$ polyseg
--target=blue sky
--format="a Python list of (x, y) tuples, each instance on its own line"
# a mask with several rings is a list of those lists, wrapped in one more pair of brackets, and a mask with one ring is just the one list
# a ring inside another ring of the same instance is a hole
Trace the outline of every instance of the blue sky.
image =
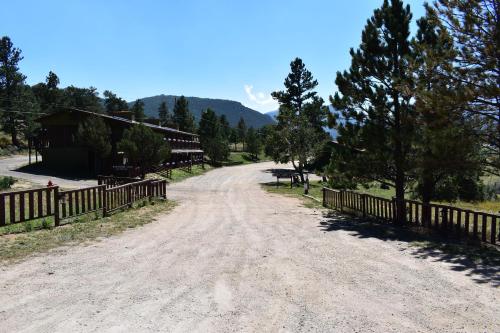
[[(262, 112), (277, 109), (276, 103), (270, 99), (270, 92), (282, 88), (284, 78), (288, 74), (290, 60), (300, 56), (319, 82), (318, 92), (326, 100), (335, 90), (335, 72), (349, 67), (349, 48), (359, 45), (362, 29), (375, 8), (382, 4), (382, 0), (307, 0), (300, 1), (288, 0), (246, 1), (231, 0), (135, 1), (92, 1), (48, 1), (1, 1), (0, 35), (8, 35), (17, 47), (22, 48), (24, 59), (19, 66), (31, 84), (43, 81), (50, 69), (60, 77), (62, 86), (72, 85), (84, 87), (95, 86), (101, 93), (108, 89), (128, 100), (160, 94), (168, 94), (229, 99), (235, 100)], [(422, 0), (405, 1), (411, 5), (415, 20), (423, 14)]]

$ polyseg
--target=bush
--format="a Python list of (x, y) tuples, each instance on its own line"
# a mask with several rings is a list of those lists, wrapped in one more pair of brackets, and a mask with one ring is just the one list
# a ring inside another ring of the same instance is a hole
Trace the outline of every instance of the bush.
[(5, 148), (10, 145), (11, 145), (11, 142), (9, 138), (1, 136), (3, 137), (0, 137), (0, 148)]
[(16, 182), (14, 178), (9, 176), (5, 176), (7, 177), (0, 177), (0, 190), (9, 189), (10, 189), (12, 185)]

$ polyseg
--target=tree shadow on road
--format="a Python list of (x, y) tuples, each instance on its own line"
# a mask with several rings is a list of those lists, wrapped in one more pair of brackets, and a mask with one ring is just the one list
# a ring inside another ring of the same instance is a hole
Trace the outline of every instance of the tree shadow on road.
[(87, 173), (82, 172), (78, 172), (70, 169), (62, 170), (53, 170), (44, 166), (41, 162), (36, 163), (32, 163), (31, 165), (25, 165), (13, 170), (17, 172), (36, 175), (42, 176), (63, 178), (65, 179), (77, 181), (82, 180), (90, 180), (95, 179)]
[(324, 218), (318, 227), (325, 232), (347, 231), (353, 236), (360, 238), (375, 238), (385, 241), (397, 241), (407, 243), (410, 254), (417, 258), (445, 262), (451, 265), (452, 270), (465, 272), (475, 283), (489, 283), (496, 287), (500, 287), (500, 250), (490, 246), (481, 245), (456, 239), (445, 238), (437, 233), (421, 228), (407, 227), (400, 227), (377, 221), (339, 214), (335, 212), (324, 213)]

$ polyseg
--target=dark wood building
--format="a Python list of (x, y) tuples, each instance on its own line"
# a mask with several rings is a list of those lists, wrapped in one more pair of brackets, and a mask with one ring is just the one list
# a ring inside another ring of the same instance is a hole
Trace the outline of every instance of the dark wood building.
[[(36, 141), (36, 148), (42, 156), (42, 162), (45, 167), (51, 170), (93, 175), (102, 174), (127, 175), (134, 175), (135, 171), (127, 162), (122, 152), (118, 151), (117, 144), (121, 139), (125, 130), (140, 123), (133, 119), (131, 112), (119, 112), (112, 115), (95, 113), (73, 108), (65, 108), (46, 116), (36, 119), (41, 125), (40, 133)], [(147, 119), (143, 124), (163, 136), (165, 141), (169, 144), (171, 151), (170, 159), (157, 167), (165, 169), (183, 167), (203, 163), (203, 152), (200, 147), (199, 137), (195, 134), (181, 131), (171, 128), (160, 126), (153, 121)], [(111, 134), (109, 139), (112, 147), (111, 154), (104, 159), (99, 158), (91, 151), (78, 143), (77, 136), (78, 126), (89, 117), (100, 117), (110, 129)]]

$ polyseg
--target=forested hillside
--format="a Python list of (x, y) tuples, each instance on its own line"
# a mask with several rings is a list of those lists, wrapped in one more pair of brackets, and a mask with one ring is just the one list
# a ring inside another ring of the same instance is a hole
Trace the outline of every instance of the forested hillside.
[[(196, 122), (200, 121), (202, 112), (208, 108), (213, 109), (217, 116), (225, 115), (231, 127), (235, 127), (242, 116), (248, 127), (259, 128), (265, 125), (273, 123), (273, 120), (268, 116), (245, 106), (238, 102), (229, 100), (215, 99), (192, 97), (186, 97), (189, 103), (189, 110), (194, 115)], [(144, 111), (147, 117), (158, 117), (158, 107), (162, 102), (166, 102), (169, 110), (173, 110), (175, 99), (180, 97), (179, 96), (167, 95), (158, 95), (141, 99), (144, 103)], [(133, 106), (133, 102), (129, 102), (129, 107)]]

